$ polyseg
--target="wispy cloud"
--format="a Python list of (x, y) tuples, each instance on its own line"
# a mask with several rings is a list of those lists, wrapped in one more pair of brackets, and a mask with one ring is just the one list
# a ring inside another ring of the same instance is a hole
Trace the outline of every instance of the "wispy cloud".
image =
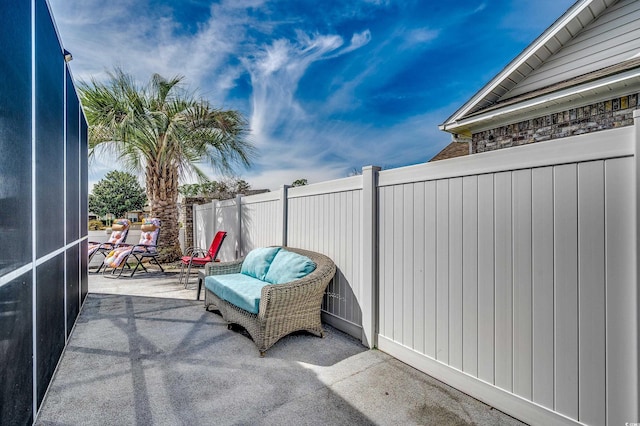
[(436, 39), (439, 35), (439, 31), (428, 28), (417, 28), (409, 31), (406, 36), (405, 40), (407, 45), (412, 46), (419, 45), (423, 45), (432, 41)]
[(335, 35), (311, 35), (298, 31), (296, 40), (279, 39), (260, 49), (251, 57), (243, 57), (243, 63), (250, 74), (252, 85), (252, 105), (251, 128), (255, 139), (259, 144), (279, 142), (272, 138), (283, 131), (281, 129), (308, 123), (311, 117), (296, 99), (296, 91), (300, 80), (310, 66), (314, 62), (348, 53), (366, 44), (370, 37), (366, 31), (353, 36), (350, 45), (340, 50), (344, 43), (342, 37)]

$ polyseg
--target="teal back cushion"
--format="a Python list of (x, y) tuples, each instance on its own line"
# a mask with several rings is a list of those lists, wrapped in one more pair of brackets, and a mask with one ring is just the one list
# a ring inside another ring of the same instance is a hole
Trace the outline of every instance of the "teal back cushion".
[(264, 281), (271, 263), (281, 248), (279, 247), (265, 247), (263, 248), (257, 248), (248, 253), (243, 262), (241, 268), (241, 273)]
[(294, 253), (283, 249), (277, 253), (271, 264), (264, 280), (273, 284), (284, 284), (302, 278), (315, 270), (316, 265), (312, 260), (305, 256)]

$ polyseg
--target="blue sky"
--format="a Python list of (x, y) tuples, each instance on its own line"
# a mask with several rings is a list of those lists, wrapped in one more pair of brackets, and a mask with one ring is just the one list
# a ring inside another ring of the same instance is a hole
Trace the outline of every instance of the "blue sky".
[[(348, 176), (352, 170), (371, 165), (393, 168), (427, 161), (450, 142), (450, 136), (437, 127), (516, 56), (573, 4), (573, 0), (399, 1), (392, 0), (308, 1), (225, 0), (221, 1), (189, 0), (49, 0), (62, 41), (75, 58), (70, 64), (75, 79), (106, 78), (106, 71), (118, 65), (144, 83), (156, 72), (164, 76), (184, 75), (186, 83), (217, 106), (241, 111), (248, 118), (251, 129), (250, 139), (260, 151), (251, 169), (236, 171), (255, 188), (275, 188), (303, 177), (311, 183)], [(112, 163), (95, 161), (90, 168), (90, 186), (112, 169)], [(219, 178), (212, 170), (209, 177)]]

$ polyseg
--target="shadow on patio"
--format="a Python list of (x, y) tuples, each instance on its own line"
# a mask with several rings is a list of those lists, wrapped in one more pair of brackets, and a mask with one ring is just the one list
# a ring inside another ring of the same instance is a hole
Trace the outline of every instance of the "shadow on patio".
[[(228, 330), (219, 314), (203, 310), (203, 301), (195, 301), (195, 290), (180, 288), (175, 273), (158, 274), (150, 273), (131, 279), (112, 280), (90, 274), (89, 294), (36, 423), (41, 425), (156, 424), (427, 424), (520, 424), (513, 419), (431, 378), (377, 350), (367, 350), (356, 340), (327, 325), (325, 339), (301, 333), (285, 337), (268, 351), (265, 358), (259, 358), (257, 348), (245, 333)], [(149, 296), (138, 295), (147, 288)]]

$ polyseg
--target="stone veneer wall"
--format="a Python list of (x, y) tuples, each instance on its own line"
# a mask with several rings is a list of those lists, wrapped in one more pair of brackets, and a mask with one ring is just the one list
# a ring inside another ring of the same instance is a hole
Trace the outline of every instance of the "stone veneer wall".
[(640, 107), (638, 100), (640, 96), (637, 92), (632, 94), (556, 113), (551, 114), (477, 133), (472, 135), (472, 152), (477, 153), (565, 137), (625, 126), (633, 125), (633, 111)]
[(188, 198), (184, 198), (182, 202), (182, 215), (183, 219), (184, 231), (185, 243), (184, 241), (185, 248), (194, 247), (193, 222), (193, 206), (195, 205), (204, 204), (208, 202), (205, 198), (197, 197), (190, 197)]

